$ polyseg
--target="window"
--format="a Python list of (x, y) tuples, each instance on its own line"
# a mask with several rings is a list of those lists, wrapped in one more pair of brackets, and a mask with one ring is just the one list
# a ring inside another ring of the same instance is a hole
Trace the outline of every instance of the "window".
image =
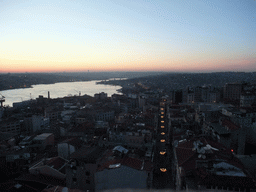
[(77, 182), (77, 178), (72, 178), (73, 182)]
[(90, 180), (86, 180), (86, 184), (90, 184)]
[(86, 171), (86, 176), (89, 176), (90, 175), (90, 171)]

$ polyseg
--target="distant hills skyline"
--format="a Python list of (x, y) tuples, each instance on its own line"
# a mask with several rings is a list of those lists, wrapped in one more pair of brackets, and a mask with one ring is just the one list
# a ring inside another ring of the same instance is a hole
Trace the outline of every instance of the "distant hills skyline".
[[(32, 85), (41, 84), (51, 84), (59, 82), (71, 82), (80, 81), (101, 80), (105, 80), (113, 78), (116, 78), (116, 81), (111, 83), (123, 85), (127, 82), (133, 82), (140, 81), (145, 83), (152, 87), (179, 89), (184, 88), (187, 86), (195, 86), (207, 84), (211, 84), (214, 86), (222, 86), (226, 83), (231, 82), (245, 82), (256, 83), (256, 72), (230, 72), (208, 73), (178, 73), (156, 72), (97, 72), (85, 73), (79, 72), (81, 73), (14, 73), (0, 74), (0, 91), (4, 90), (20, 88), (26, 88)], [(121, 81), (117, 78), (128, 78), (128, 80)]]

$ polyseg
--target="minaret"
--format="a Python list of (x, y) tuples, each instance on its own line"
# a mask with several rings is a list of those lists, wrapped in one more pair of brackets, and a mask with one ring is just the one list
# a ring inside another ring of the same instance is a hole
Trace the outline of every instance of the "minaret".
[(0, 92), (0, 102), (2, 108), (3, 106), (3, 102), (5, 102), (5, 98)]

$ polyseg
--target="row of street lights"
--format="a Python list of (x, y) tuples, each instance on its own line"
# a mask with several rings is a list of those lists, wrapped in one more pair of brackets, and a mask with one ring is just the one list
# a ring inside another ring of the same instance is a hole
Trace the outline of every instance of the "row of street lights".
[[(163, 99), (161, 103), (160, 101), (160, 130), (157, 132), (161, 135), (158, 136), (162, 139), (160, 139), (161, 148), (159, 152), (161, 156), (160, 158), (162, 158), (166, 159), (166, 134), (165, 132), (166, 128), (165, 123), (166, 125), (165, 121), (166, 109), (165, 111), (166, 105), (166, 99)], [(160, 171), (164, 173), (168, 171), (167, 170), (164, 164), (162, 164), (160, 168)]]

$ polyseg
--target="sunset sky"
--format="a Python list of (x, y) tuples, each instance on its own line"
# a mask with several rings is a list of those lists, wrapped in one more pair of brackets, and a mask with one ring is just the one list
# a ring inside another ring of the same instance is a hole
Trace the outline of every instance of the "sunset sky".
[(37, 72), (78, 71), (159, 71), (182, 72), (248, 71), (256, 71), (256, 0), (168, 0), (53, 0), (0, 0), (0, 73), (13, 72)]

